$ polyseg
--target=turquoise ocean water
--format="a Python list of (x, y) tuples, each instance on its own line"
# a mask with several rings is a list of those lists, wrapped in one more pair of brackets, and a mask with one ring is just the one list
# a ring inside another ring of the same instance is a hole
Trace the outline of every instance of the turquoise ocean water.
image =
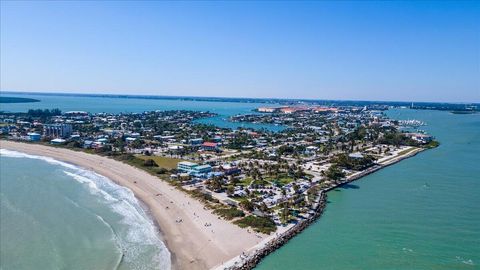
[(0, 268), (16, 270), (43, 269), (47, 270), (60, 269), (118, 269), (125, 270), (170, 269), (170, 254), (161, 240), (157, 229), (148, 215), (130, 190), (119, 186), (102, 176), (50, 158), (28, 155), (2, 149), (0, 159)]
[[(458, 115), (436, 111), (393, 110), (388, 112), (391, 117), (399, 119), (418, 119), (429, 123), (424, 129), (435, 135), (442, 144), (439, 148), (425, 152), (368, 176), (348, 186), (329, 192), (329, 204), (320, 220), (286, 245), (266, 258), (257, 268), (264, 269), (480, 269), (480, 120), (480, 115)], [(3, 151), (1, 156), (0, 269), (115, 269), (119, 264), (121, 269), (168, 269), (170, 264), (168, 253), (154, 228), (151, 220), (130, 192), (91, 172), (50, 160)], [(59, 108), (63, 110), (82, 110), (96, 112), (108, 112), (180, 109), (207, 110), (220, 113), (221, 117), (205, 120), (218, 125), (236, 125), (225, 120), (224, 116), (247, 112), (263, 104), (103, 98), (36, 96), (25, 96), (41, 99), (41, 103), (1, 104), (0, 110), (24, 111), (30, 108)]]

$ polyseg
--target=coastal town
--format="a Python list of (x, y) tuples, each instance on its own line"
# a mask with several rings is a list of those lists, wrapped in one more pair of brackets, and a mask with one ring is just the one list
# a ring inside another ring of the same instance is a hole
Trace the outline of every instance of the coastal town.
[(0, 131), (4, 139), (62, 147), (110, 157), (144, 170), (152, 174), (200, 200), (216, 214), (242, 227), (248, 227), (259, 233), (270, 234), (278, 230), (290, 227), (316, 214), (313, 210), (319, 202), (319, 192), (332, 188), (389, 164), (403, 157), (437, 145), (432, 136), (419, 132), (406, 132), (413, 126), (419, 127), (416, 122), (391, 120), (378, 108), (356, 107), (323, 107), (294, 106), (277, 108), (273, 107), (258, 108), (253, 114), (233, 116), (230, 120), (258, 123), (273, 123), (287, 127), (284, 131), (274, 132), (263, 130), (239, 129), (234, 130), (196, 123), (195, 120), (215, 116), (214, 113), (189, 111), (158, 111), (125, 114), (91, 113), (80, 111), (62, 112), (58, 110), (31, 110), (26, 113), (0, 113)]

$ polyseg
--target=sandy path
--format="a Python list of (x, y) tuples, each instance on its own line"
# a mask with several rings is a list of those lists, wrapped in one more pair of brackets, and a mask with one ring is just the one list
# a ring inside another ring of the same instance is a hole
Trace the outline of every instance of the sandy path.
[[(169, 184), (141, 170), (126, 164), (104, 157), (70, 150), (39, 145), (14, 142), (1, 140), (0, 148), (8, 149), (30, 154), (50, 157), (86, 168), (105, 176), (119, 184), (132, 190), (138, 199), (145, 203), (158, 224), (165, 243), (172, 254), (173, 269), (209, 269), (230, 259), (251, 248), (263, 239), (226, 221), (220, 219), (209, 211), (204, 209), (201, 203), (169, 185)], [(183, 220), (182, 224), (176, 222), (178, 218)], [(205, 227), (204, 223), (211, 223), (210, 227)]]

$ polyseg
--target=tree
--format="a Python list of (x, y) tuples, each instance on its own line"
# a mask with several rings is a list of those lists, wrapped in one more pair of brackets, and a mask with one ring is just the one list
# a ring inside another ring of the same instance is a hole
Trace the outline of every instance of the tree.
[(288, 201), (286, 201), (282, 203), (282, 207), (280, 215), (282, 222), (285, 223), (289, 220), (290, 214), (289, 204)]
[(335, 164), (328, 168), (328, 169), (325, 174), (327, 178), (331, 179), (332, 180), (337, 181), (345, 177), (345, 173)]
[(245, 210), (250, 212), (254, 211), (254, 204), (248, 200), (245, 200), (241, 201), (239, 205)]
[(234, 187), (232, 186), (228, 186), (226, 193), (227, 193), (227, 196), (231, 196), (230, 197), (234, 195)]
[(125, 146), (125, 142), (120, 138), (118, 138), (114, 141), (113, 146), (117, 149), (122, 153), (124, 153)]
[(158, 167), (158, 163), (157, 165), (156, 162), (152, 159), (147, 159), (145, 160), (143, 165), (146, 167)]
[(206, 182), (207, 188), (213, 191), (218, 192), (223, 189), (222, 183), (220, 179), (215, 177), (215, 178)]

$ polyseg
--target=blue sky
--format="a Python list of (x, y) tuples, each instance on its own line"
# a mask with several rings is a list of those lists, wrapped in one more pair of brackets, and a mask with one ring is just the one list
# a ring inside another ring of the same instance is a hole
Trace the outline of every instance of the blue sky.
[(123, 1), (53, 2), (33, 2), (1, 1), (1, 90), (63, 92), (245, 97), (312, 98), (319, 99), (378, 100), (480, 102), (480, 2), (278, 2), (131, 2)]

